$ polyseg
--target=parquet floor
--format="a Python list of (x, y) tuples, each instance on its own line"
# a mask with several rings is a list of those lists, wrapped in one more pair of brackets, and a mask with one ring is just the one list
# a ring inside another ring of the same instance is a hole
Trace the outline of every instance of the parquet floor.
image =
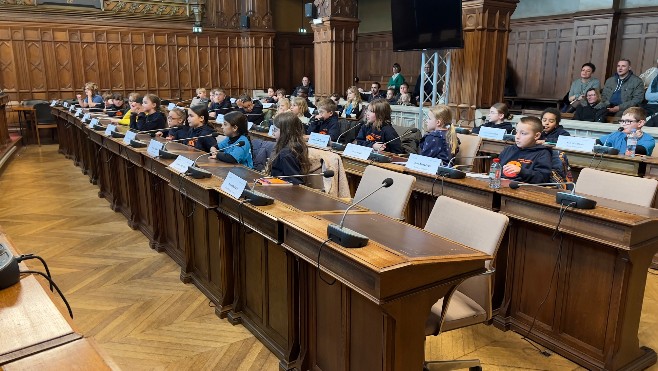
[[(105, 353), (123, 370), (278, 370), (278, 360), (242, 326), (233, 326), (215, 315), (206, 298), (192, 285), (185, 285), (179, 279), (179, 267), (165, 254), (160, 254), (148, 248), (148, 241), (140, 232), (131, 230), (122, 215), (111, 211), (106, 200), (97, 197), (97, 190), (71, 161), (58, 154), (56, 145), (25, 147), (0, 176), (0, 224), (22, 253), (36, 253), (47, 260), (56, 281), (64, 291), (73, 308), (77, 327), (85, 336), (94, 338)], [(557, 355), (546, 357), (541, 355), (517, 334), (482, 325), (446, 333), (439, 337), (427, 337), (427, 359), (480, 358), (485, 370), (579, 370), (577, 365)], [(639, 335), (640, 343), (658, 350), (658, 276), (649, 274)]]

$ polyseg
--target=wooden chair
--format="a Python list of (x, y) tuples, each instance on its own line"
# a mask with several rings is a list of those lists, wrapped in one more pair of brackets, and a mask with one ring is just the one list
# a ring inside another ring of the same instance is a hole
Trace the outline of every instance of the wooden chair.
[[(440, 196), (434, 206), (424, 229), (430, 232), (493, 256), (486, 264), (487, 272), (477, 276), (466, 279), (455, 291), (435, 303), (427, 320), (425, 332), (426, 336), (437, 335), (444, 332), (485, 322), (492, 318), (492, 300), (493, 278), (494, 269), (493, 262), (503, 237), (509, 221), (507, 216), (444, 196)], [(479, 360), (426, 361), (427, 370), (440, 370), (462, 368), (481, 369)]]
[(51, 112), (51, 109), (48, 102), (41, 102), (43, 103), (38, 103), (33, 106), (35, 110), (35, 133), (38, 145), (40, 147), (40, 139), (39, 130), (46, 129), (52, 129), (57, 130), (57, 125), (55, 119)]
[(355, 193), (354, 200), (359, 200), (381, 186), (384, 179), (388, 178), (392, 178), (394, 182), (392, 186), (380, 190), (362, 202), (361, 205), (369, 209), (396, 219), (404, 219), (404, 212), (411, 194), (411, 190), (416, 178), (412, 176), (370, 165), (366, 167), (361, 180)]
[(454, 163), (465, 167), (469, 167), (473, 165), (474, 159), (473, 157), (477, 155), (478, 152), (481, 145), (482, 139), (481, 137), (474, 135), (456, 134), (460, 142), (459, 151), (456, 156)]
[(654, 179), (636, 177), (612, 173), (588, 168), (583, 168), (579, 175), (576, 184), (576, 192), (581, 193), (647, 207), (651, 207), (658, 187), (658, 181)]

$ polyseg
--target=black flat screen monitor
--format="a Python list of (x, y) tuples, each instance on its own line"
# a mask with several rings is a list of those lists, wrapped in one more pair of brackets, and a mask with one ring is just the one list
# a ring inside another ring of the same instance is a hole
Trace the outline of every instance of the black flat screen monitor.
[(462, 29), (462, 0), (391, 0), (393, 46), (394, 50), (399, 51), (430, 49), (440, 49), (463, 48), (464, 43)]

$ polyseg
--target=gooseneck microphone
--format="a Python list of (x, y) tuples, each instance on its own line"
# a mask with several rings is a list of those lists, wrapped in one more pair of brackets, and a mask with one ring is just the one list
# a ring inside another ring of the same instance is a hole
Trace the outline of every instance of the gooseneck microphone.
[(202, 157), (211, 155), (211, 153), (205, 153), (195, 158), (193, 165), (189, 166), (188, 165), (188, 169), (185, 173), (185, 175), (191, 176), (196, 179), (209, 178), (213, 175), (209, 172), (197, 166), (197, 161)]
[(254, 180), (253, 188), (257, 185), (258, 181), (268, 179), (279, 179), (290, 178), (305, 177), (318, 176), (322, 176), (325, 178), (330, 178), (334, 176), (336, 173), (332, 170), (327, 170), (320, 173), (302, 174), (295, 175), (275, 176), (271, 176), (261, 177)]
[(345, 211), (341, 219), (340, 226), (333, 223), (327, 226), (327, 235), (330, 240), (346, 248), (356, 248), (366, 246), (369, 240), (369, 238), (350, 229), (343, 227), (346, 216), (350, 209), (357, 205), (381, 189), (390, 187), (393, 183), (393, 178), (387, 178), (383, 180), (382, 185), (356, 202), (353, 202)]
[[(415, 133), (419, 131), (417, 128), (409, 128), (409, 129), (405, 131), (402, 135), (399, 135), (393, 139), (383, 143), (381, 144), (385, 145), (394, 141), (401, 138), (413, 133)], [(379, 151), (381, 151), (380, 149)]]
[[(618, 155), (620, 151), (616, 148), (607, 145), (608, 143), (608, 139), (606, 139), (606, 142), (601, 145), (595, 145), (592, 150), (595, 154), (599, 154)], [(623, 132), (624, 128), (620, 126), (617, 130), (620, 132)], [(600, 144), (600, 140), (597, 139), (597, 140)]]
[(512, 180), (509, 184), (510, 189), (517, 189), (523, 186), (550, 186), (571, 185), (573, 186), (570, 192), (556, 192), (556, 202), (562, 205), (568, 205), (580, 209), (591, 209), (595, 208), (597, 201), (581, 196), (575, 194), (575, 183), (571, 182), (540, 183), (533, 184), (527, 183), (520, 183)]
[(334, 150), (339, 151), (343, 151), (346, 147), (346, 145), (339, 143), (339, 141), (343, 135), (357, 128), (362, 126), (365, 122), (359, 121), (356, 125), (346, 130), (339, 135), (335, 142), (332, 142), (331, 147)]

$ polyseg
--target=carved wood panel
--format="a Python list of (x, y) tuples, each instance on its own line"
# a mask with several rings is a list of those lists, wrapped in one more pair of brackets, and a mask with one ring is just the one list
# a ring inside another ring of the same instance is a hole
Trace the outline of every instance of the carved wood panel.
[(313, 34), (285, 33), (276, 33), (275, 46), (276, 52), (274, 56), (274, 83), (277, 88), (284, 88), (289, 95), (295, 87), (301, 84), (301, 80), (303, 76), (308, 76), (314, 84), (314, 55)]
[(165, 98), (175, 97), (188, 98), (194, 95), (197, 87), (213, 88), (218, 87), (226, 89), (229, 94), (236, 95), (245, 90), (260, 89), (273, 83), (273, 32), (208, 30), (199, 35), (192, 34), (187, 28), (135, 28), (127, 29), (111, 26), (68, 24), (63, 21), (59, 23), (31, 22), (3, 22), (0, 26), (0, 83), (12, 100), (69, 98), (81, 92), (83, 84), (88, 81), (96, 82), (103, 91), (112, 90), (127, 94), (133, 91), (153, 93)]
[[(420, 72), (421, 59), (421, 55), (419, 51), (397, 52), (393, 51), (392, 32), (384, 32), (380, 33), (359, 33), (356, 46), (357, 62), (356, 72), (361, 81), (377, 81), (381, 83), (384, 90), (391, 76), (393, 63), (399, 63), (402, 69), (401, 73), (409, 84), (412, 89)], [(365, 89), (369, 90), (370, 86), (367, 83)]]
[(615, 50), (614, 59), (625, 58), (630, 59), (632, 63), (632, 69), (638, 75), (647, 69), (658, 65), (658, 10), (654, 8), (653, 10), (643, 10), (641, 9), (637, 12), (622, 14), (619, 22), (618, 31), (619, 37), (617, 43), (620, 46)]

